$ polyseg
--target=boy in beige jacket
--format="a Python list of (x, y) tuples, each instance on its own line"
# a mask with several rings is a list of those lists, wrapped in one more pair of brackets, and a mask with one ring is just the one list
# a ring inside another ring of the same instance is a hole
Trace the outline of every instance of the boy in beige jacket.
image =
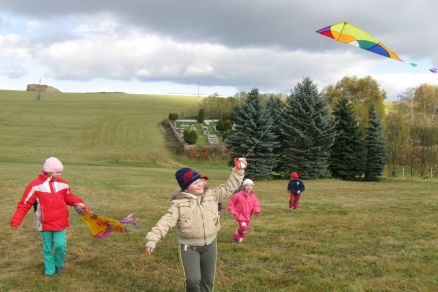
[(220, 228), (220, 216), (218, 210), (218, 202), (230, 196), (233, 192), (242, 182), (244, 175), (244, 171), (247, 165), (246, 159), (242, 158), (237, 158), (233, 160), (235, 165), (226, 183), (214, 189), (205, 190), (205, 182), (201, 175), (189, 168), (183, 168), (177, 171), (175, 175), (177, 182), (182, 190), (172, 196), (172, 203), (166, 214), (162, 216), (158, 222), (146, 236), (146, 253), (151, 254), (154, 250), (157, 242), (166, 235), (170, 228), (176, 226), (177, 238), (180, 248), (180, 254), (185, 274), (186, 291), (212, 291), (214, 283), (217, 251), (216, 236)]

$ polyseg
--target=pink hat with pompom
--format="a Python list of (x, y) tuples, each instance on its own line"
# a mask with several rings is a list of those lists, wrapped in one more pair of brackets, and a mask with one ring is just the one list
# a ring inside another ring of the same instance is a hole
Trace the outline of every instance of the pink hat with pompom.
[(50, 157), (46, 159), (43, 166), (43, 171), (47, 173), (54, 172), (62, 172), (63, 170), (63, 165), (60, 160), (54, 157)]

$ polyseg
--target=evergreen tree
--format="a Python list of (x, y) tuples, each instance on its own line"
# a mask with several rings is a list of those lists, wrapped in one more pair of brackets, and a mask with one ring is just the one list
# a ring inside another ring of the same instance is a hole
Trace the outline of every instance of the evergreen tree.
[(198, 123), (203, 123), (205, 118), (205, 114), (204, 109), (200, 109), (198, 112), (198, 116), (197, 119)]
[(282, 129), (283, 138), (282, 145), (283, 149), (282, 156), (282, 162), (284, 165), (282, 172), (284, 176), (288, 175), (291, 170), (298, 171), (302, 178), (319, 178), (327, 175), (328, 165), (328, 159), (330, 155), (330, 149), (334, 140), (334, 130), (333, 121), (330, 115), (328, 105), (318, 92), (316, 86), (309, 78), (305, 78), (301, 83), (297, 84), (287, 101), (288, 106), (282, 115), (280, 124)]
[(193, 130), (187, 129), (185, 131), (184, 129), (183, 137), (184, 141), (189, 144), (192, 145), (196, 144), (198, 136), (197, 137), (197, 132)]
[[(273, 120), (273, 123), (270, 130), (277, 136), (278, 145), (274, 152), (278, 153), (282, 153), (283, 149), (282, 148), (282, 144), (279, 142), (283, 140), (283, 136), (281, 130), (280, 124), (281, 116), (285, 108), (285, 104), (279, 98), (272, 95), (269, 98), (267, 104), (267, 108), (270, 115)], [(277, 165), (272, 169), (276, 172), (280, 172), (284, 165), (282, 165), (282, 160), (278, 160)]]
[(272, 177), (272, 169), (276, 164), (278, 155), (273, 152), (278, 145), (277, 136), (269, 129), (272, 125), (272, 118), (266, 107), (262, 102), (257, 89), (253, 89), (248, 95), (245, 103), (236, 107), (233, 113), (234, 133), (226, 141), (230, 149), (231, 158), (238, 157), (246, 157), (248, 164), (248, 168), (246, 171), (246, 176), (252, 179), (266, 179)]
[(387, 160), (387, 155), (386, 151), (384, 138), (382, 133), (382, 129), (380, 121), (378, 118), (374, 105), (372, 105), (370, 109), (367, 138), (366, 137), (367, 151), (367, 155), (365, 173), (365, 179), (372, 181), (377, 181), (382, 174), (385, 164)]
[(338, 178), (352, 180), (362, 175), (364, 171), (365, 153), (363, 145), (363, 140), (358, 121), (355, 116), (350, 99), (345, 95), (338, 100), (335, 110), (333, 114), (335, 119), (335, 130), (336, 134), (334, 143), (331, 149), (331, 155), (329, 161), (330, 165), (329, 166), (331, 173), (334, 178)]

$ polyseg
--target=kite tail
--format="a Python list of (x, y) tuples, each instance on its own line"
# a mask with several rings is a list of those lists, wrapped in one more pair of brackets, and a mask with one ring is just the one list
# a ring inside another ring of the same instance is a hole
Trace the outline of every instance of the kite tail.
[(97, 238), (105, 238), (109, 237), (111, 232), (112, 232), (112, 229), (109, 229), (105, 231), (100, 233), (95, 236)]
[(121, 220), (120, 219), (120, 223), (127, 225), (131, 225), (135, 227), (137, 226), (137, 219), (136, 219), (131, 216), (135, 215), (132, 213), (128, 215)]

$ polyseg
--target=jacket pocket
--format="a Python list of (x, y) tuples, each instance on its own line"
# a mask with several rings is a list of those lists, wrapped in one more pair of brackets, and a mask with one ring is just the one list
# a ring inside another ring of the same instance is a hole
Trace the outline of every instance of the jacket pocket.
[(193, 235), (194, 228), (193, 223), (193, 211), (189, 202), (185, 202), (178, 205), (179, 211), (179, 216), (177, 224), (177, 227), (180, 233), (184, 235), (188, 238), (190, 238), (190, 235)]
[(209, 196), (205, 198), (204, 201), (205, 208), (208, 214), (209, 218), (212, 222), (215, 229), (219, 229), (220, 225), (220, 217), (218, 207), (218, 203), (213, 196)]

